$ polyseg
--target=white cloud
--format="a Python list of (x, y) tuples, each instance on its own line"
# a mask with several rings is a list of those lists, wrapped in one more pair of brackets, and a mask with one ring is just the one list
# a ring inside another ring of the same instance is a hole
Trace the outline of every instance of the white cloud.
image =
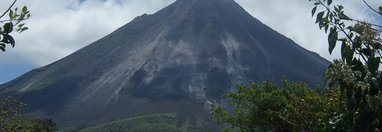
[[(315, 52), (319, 54), (328, 60), (332, 60), (341, 57), (337, 47), (331, 56), (328, 52), (327, 34), (325, 34), (323, 30), (319, 30), (318, 26), (314, 23), (316, 18), (311, 17), (311, 10), (313, 7), (313, 3), (306, 0), (240, 0), (236, 1), (243, 6), (248, 12), (261, 21), (272, 28), (290, 38), (303, 47), (307, 49)], [(335, 4), (341, 4), (345, 6), (345, 10), (350, 16), (355, 18), (371, 20), (373, 22), (377, 21), (372, 15), (369, 9), (365, 6), (361, 0), (337, 0)], [(373, 5), (382, 5), (382, 1), (372, 0), (367, 0)]]
[[(135, 17), (145, 13), (153, 13), (175, 1), (175, 0), (89, 0), (79, 4), (79, 0), (30, 0), (28, 1), (19, 1), (18, 6), (27, 5), (32, 13), (31, 19), (27, 21), (27, 25), (31, 29), (21, 34), (15, 34), (17, 46), (11, 50), (9, 47), (7, 53), (0, 53), (0, 66), (9, 63), (19, 63), (32, 64), (36, 66), (42, 66), (48, 64), (65, 56), (110, 33), (119, 27), (130, 21)], [(330, 60), (340, 57), (338, 53), (333, 53), (336, 55), (329, 55), (327, 49), (326, 34), (318, 29), (310, 13), (313, 4), (306, 0), (235, 0), (240, 4), (251, 14), (270, 27), (290, 38), (307, 49), (318, 53), (322, 56)], [(349, 14), (358, 18), (366, 18), (376, 22), (376, 19), (364, 14), (370, 11), (364, 6), (360, 0), (354, 0), (350, 1), (338, 0), (341, 4), (345, 4), (345, 7)], [(4, 9), (13, 0), (1, 0), (0, 5), (0, 11)], [(382, 5), (382, 1), (370, 0), (375, 4)]]
[[(59, 59), (93, 42), (110, 33), (114, 30), (130, 21), (135, 17), (147, 13), (153, 13), (166, 6), (172, 3), (175, 0), (128, 0), (120, 2), (117, 0), (109, 0), (105, 2), (102, 0), (88, 0), (80, 4), (78, 0), (35, 0), (31, 1), (18, 1), (17, 6), (27, 5), (33, 16), (27, 21), (27, 25), (30, 29), (21, 34), (14, 34), (16, 41), (16, 48), (8, 48), (6, 53), (1, 53), (0, 65), (14, 63), (30, 63), (37, 66), (43, 66)], [(2, 0), (0, 3), (1, 10), (7, 7), (3, 5), (8, 5), (14, 0)]]

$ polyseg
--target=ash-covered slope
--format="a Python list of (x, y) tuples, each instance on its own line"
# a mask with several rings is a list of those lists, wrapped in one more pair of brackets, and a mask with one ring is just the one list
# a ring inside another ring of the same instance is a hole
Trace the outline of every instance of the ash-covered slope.
[(219, 102), (222, 95), (237, 84), (246, 84), (252, 81), (261, 81), (268, 80), (278, 83), (284, 78), (291, 80), (304, 81), (312, 85), (318, 85), (329, 62), (314, 53), (306, 50), (296, 44), (291, 40), (271, 29), (253, 17), (232, 0), (177, 0), (176, 2), (154, 14), (139, 16), (131, 22), (103, 38), (76, 52), (50, 65), (32, 71), (0, 87), (7, 87), (15, 93), (19, 93), (28, 105), (31, 112), (51, 117), (63, 125), (70, 125), (92, 121), (99, 122), (136, 115), (160, 112), (174, 112), (184, 116), (192, 115), (203, 117), (209, 102)]

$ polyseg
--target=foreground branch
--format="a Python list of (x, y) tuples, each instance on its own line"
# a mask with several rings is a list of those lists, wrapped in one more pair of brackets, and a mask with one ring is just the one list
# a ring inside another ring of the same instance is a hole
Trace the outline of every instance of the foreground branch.
[(1, 18), (5, 16), (11, 9), (15, 4), (17, 1), (18, 0), (14, 0), (14, 1), (9, 7), (0, 17)]

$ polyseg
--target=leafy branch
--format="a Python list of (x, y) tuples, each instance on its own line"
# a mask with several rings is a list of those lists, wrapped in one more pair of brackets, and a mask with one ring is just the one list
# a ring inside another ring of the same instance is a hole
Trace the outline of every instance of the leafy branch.
[[(336, 126), (340, 130), (346, 131), (350, 129), (355, 130), (368, 130), (373, 131), (382, 128), (382, 108), (382, 102), (381, 97), (382, 75), (379, 69), (381, 64), (382, 41), (380, 37), (380, 34), (382, 26), (377, 24), (373, 24), (364, 20), (360, 20), (349, 17), (345, 14), (343, 5), (332, 5), (333, 0), (308, 0), (314, 2), (314, 6), (312, 10), (312, 16), (316, 15), (316, 22), (321, 30), (323, 27), (326, 33), (329, 29), (328, 39), (329, 51), (330, 55), (339, 41), (341, 44), (341, 56), (342, 60), (335, 60), (334, 62), (329, 68), (327, 72), (327, 81), (332, 89), (336, 84), (340, 87), (342, 95), (346, 96), (347, 106), (347, 111), (342, 118), (342, 122), (337, 122)], [(373, 11), (378, 13), (378, 11), (372, 8), (367, 2), (363, 0), (366, 5)], [(316, 14), (317, 7), (322, 7), (325, 9)]]
[(17, 1), (18, 0), (14, 0), (13, 2), (9, 7), (0, 17), (0, 19), (4, 17), (11, 9), (15, 4)]
[[(11, 33), (15, 30), (20, 33), (26, 30), (28, 30), (28, 27), (25, 26), (25, 23), (21, 23), (24, 21), (30, 18), (30, 12), (29, 12), (27, 7), (25, 6), (20, 10), (17, 9), (19, 8), (12, 9), (15, 4), (17, 1), (18, 0), (14, 0), (12, 4), (9, 7), (0, 17), (0, 23), (4, 24), (3, 25), (2, 28), (0, 26), (0, 35), (1, 33), (0, 40), (0, 50), (5, 51), (5, 49), (7, 45), (11, 45), (13, 48), (15, 45), (15, 41), (13, 37), (12, 38)], [(7, 13), (8, 15), (9, 19), (2, 19)]]

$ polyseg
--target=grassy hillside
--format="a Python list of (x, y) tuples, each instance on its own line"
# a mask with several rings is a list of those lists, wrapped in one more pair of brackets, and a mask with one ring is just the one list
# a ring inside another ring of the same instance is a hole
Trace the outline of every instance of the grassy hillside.
[(131, 132), (129, 131), (136, 132), (200, 132), (207, 131), (209, 130), (204, 127), (203, 126), (203, 121), (201, 120), (195, 122), (195, 123), (191, 124), (188, 120), (181, 123), (180, 122), (176, 114), (157, 114), (142, 116), (135, 117), (121, 120), (115, 121), (109, 123), (96, 125), (91, 127), (84, 128), (79, 130), (81, 132)]

